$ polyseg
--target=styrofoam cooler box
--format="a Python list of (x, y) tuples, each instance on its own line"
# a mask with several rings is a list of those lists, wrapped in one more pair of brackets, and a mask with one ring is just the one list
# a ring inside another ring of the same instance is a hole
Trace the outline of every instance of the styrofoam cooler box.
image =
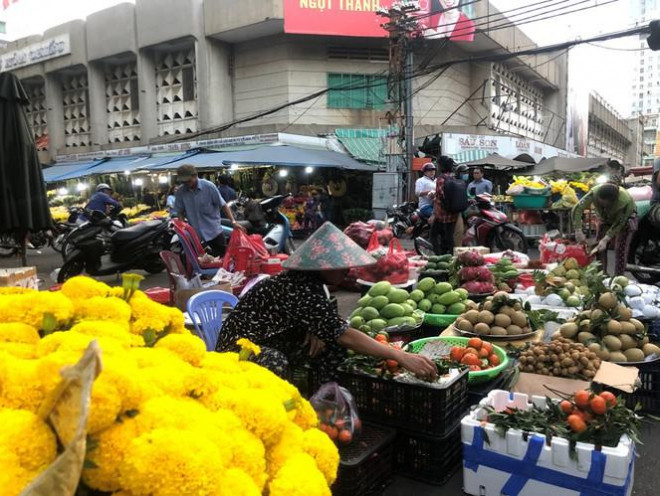
[(521, 430), (510, 430), (503, 436), (498, 433), (494, 424), (483, 422), (488, 412), (482, 407), (491, 406), (499, 412), (509, 407), (527, 410), (534, 404), (541, 406), (546, 405), (546, 398), (534, 396), (530, 399), (526, 394), (495, 390), (482, 400), (477, 408), (461, 420), (461, 433), (464, 455), (464, 490), (467, 494), (479, 496), (631, 496), (634, 477), (635, 444), (629, 437), (623, 435), (616, 447), (603, 447), (599, 452), (593, 444), (577, 443), (575, 456), (571, 458), (568, 439), (552, 437), (551, 446), (547, 446), (545, 436), (538, 434), (529, 434), (526, 440)]

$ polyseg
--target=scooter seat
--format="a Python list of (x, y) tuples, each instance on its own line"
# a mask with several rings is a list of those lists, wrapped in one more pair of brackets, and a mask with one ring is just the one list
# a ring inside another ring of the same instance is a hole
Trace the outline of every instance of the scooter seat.
[(146, 233), (155, 229), (163, 224), (163, 221), (157, 220), (143, 222), (131, 227), (121, 229), (113, 233), (110, 240), (114, 243), (124, 243), (135, 239)]

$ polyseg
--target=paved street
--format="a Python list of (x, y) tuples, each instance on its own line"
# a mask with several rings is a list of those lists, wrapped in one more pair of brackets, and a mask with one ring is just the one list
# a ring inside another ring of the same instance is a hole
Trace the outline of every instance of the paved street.
[[(639, 457), (636, 464), (635, 484), (632, 496), (657, 496), (660, 485), (660, 459), (657, 455), (660, 442), (660, 427), (646, 422), (642, 430), (642, 440), (644, 444), (638, 447)], [(412, 494), (416, 496), (457, 496), (462, 494), (462, 471), (459, 470), (444, 486), (438, 487), (415, 481), (398, 475), (394, 481), (384, 492), (382, 496), (408, 496)], [(42, 251), (30, 250), (28, 254), (28, 264), (37, 266), (42, 289), (47, 288), (55, 284), (50, 278), (50, 273), (61, 265), (61, 256), (48, 247)], [(341, 314), (348, 315), (354, 306), (359, 296), (357, 293), (350, 293), (343, 290), (336, 293)], [(143, 273), (145, 279), (140, 286), (144, 289), (157, 286), (168, 287), (168, 280), (166, 272), (156, 274)], [(17, 267), (18, 263), (16, 258), (0, 259), (0, 268)], [(121, 284), (121, 279), (114, 276), (108, 276), (100, 279), (109, 284)]]

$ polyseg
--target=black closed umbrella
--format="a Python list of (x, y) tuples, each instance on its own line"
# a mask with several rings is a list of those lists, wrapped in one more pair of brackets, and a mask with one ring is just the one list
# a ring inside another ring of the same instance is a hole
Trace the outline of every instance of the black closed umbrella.
[(23, 106), (29, 103), (28, 97), (18, 78), (10, 73), (1, 73), (0, 78), (0, 232), (13, 233), (23, 244), (27, 233), (52, 228), (52, 223), (42, 171), (32, 134)]

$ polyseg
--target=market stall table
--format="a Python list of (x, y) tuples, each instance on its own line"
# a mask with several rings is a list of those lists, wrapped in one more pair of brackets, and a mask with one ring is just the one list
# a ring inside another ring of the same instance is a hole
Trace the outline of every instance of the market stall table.
[[(527, 339), (515, 340), (498, 340), (494, 341), (495, 344), (510, 345), (516, 347), (523, 346), (530, 342), (538, 342), (543, 340), (544, 332), (541, 328), (540, 330), (535, 331), (534, 336)], [(444, 337), (465, 337), (457, 332), (452, 324), (445, 329), (440, 335)], [(487, 340), (488, 336), (481, 336)]]

